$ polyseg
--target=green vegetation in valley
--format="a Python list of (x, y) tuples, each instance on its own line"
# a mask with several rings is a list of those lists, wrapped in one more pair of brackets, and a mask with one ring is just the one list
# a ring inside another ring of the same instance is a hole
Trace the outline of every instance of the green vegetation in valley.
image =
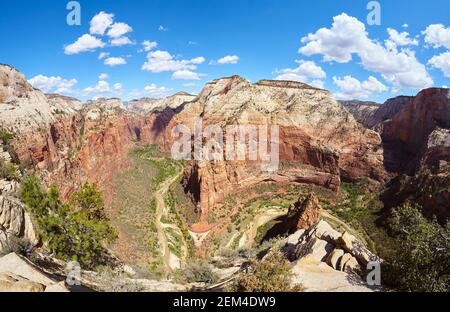
[(49, 190), (44, 191), (37, 177), (31, 175), (22, 184), (20, 196), (38, 226), (39, 233), (46, 245), (56, 257), (68, 261), (72, 260), (77, 261), (86, 268), (94, 268), (98, 265), (103, 264), (107, 261), (105, 245), (114, 241), (117, 237), (117, 233), (109, 224), (109, 220), (104, 217), (101, 196), (94, 185), (84, 185), (79, 191), (74, 193), (70, 204), (61, 202), (57, 189), (53, 185)]
[(188, 256), (193, 254), (194, 250), (194, 244), (192, 238), (189, 233), (178, 212), (177, 207), (177, 202), (174, 193), (171, 188), (167, 194), (165, 199), (165, 203), (169, 210), (169, 214), (166, 220), (167, 222), (162, 223), (174, 224), (177, 228), (178, 232), (171, 228), (166, 228), (166, 234), (169, 240), (169, 249), (176, 255), (180, 258), (182, 257), (182, 246), (186, 244)]
[[(164, 265), (158, 237), (156, 222), (157, 205), (153, 195), (151, 184), (156, 174), (156, 168), (146, 159), (140, 157), (146, 148), (140, 148), (132, 151), (130, 155), (132, 162), (132, 167), (127, 171), (115, 177), (114, 186), (115, 193), (109, 212), (113, 224), (118, 230), (120, 234), (120, 238), (112, 247), (114, 252), (122, 259), (134, 267), (138, 267), (143, 276), (155, 279), (160, 279), (164, 274)], [(152, 148), (151, 153), (156, 153)], [(132, 254), (128, 250), (133, 250)]]

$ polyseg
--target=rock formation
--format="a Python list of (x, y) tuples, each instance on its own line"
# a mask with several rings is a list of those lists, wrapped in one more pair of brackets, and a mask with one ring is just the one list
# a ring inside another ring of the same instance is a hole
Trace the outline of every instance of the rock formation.
[(421, 92), (390, 120), (384, 123), (382, 135), (385, 153), (386, 167), (400, 175), (389, 183), (389, 190), (382, 196), (387, 207), (394, 207), (409, 199), (424, 206), (424, 211), (428, 216), (437, 215), (441, 222), (450, 217), (450, 207), (449, 203), (450, 193), (449, 187), (450, 183), (449, 167), (450, 157), (450, 91), (446, 89), (431, 88)]
[[(252, 187), (266, 181), (272, 181), (279, 184), (298, 183), (313, 184), (335, 191), (339, 189), (340, 179), (355, 180), (364, 177), (378, 181), (383, 181), (385, 176), (380, 138), (378, 134), (364, 128), (356, 122), (352, 116), (335, 101), (329, 92), (293, 82), (265, 81), (254, 84), (238, 76), (213, 81), (205, 86), (197, 99), (185, 105), (184, 109), (173, 117), (166, 131), (165, 138), (171, 139), (173, 128), (178, 125), (184, 125), (194, 130), (193, 119), (202, 116), (203, 128), (212, 125), (217, 125), (223, 129), (228, 125), (276, 125), (280, 127), (280, 166), (277, 172), (268, 173), (261, 169), (261, 161), (234, 161), (220, 162), (194, 161), (186, 171), (185, 182), (186, 188), (199, 203), (204, 216), (229, 195)], [(173, 139), (165, 144), (169, 149), (172, 144)]]
[(366, 268), (369, 261), (383, 262), (358, 240), (347, 232), (341, 233), (335, 230), (326, 222), (322, 220), (308, 230), (299, 230), (286, 239), (286, 244), (283, 249), (289, 259), (293, 264), (294, 281), (301, 284), (308, 291), (341, 291), (345, 292), (360, 291), (373, 291), (377, 289), (369, 288), (364, 281)]
[(351, 113), (355, 118), (359, 122), (369, 128), (372, 128), (367, 126), (374, 113), (379, 109), (381, 105), (377, 103), (373, 102), (366, 102), (355, 100), (349, 101), (339, 101), (339, 103), (343, 105), (347, 111)]
[(142, 98), (137, 100), (133, 100), (128, 103), (128, 108), (129, 110), (143, 114), (149, 114), (155, 112), (161, 111), (167, 108), (175, 110), (184, 104), (193, 100), (197, 97), (196, 96), (184, 92), (180, 92), (165, 98), (160, 99)]
[(48, 104), (46, 96), (38, 90), (35, 90), (25, 79), (24, 75), (8, 65), (0, 65), (0, 128), (12, 131), (30, 131), (48, 126), (55, 121), (50, 105)]
[(314, 193), (310, 193), (306, 198), (301, 198), (289, 208), (286, 223), (286, 228), (289, 229), (289, 233), (293, 233), (299, 230), (308, 230), (315, 225), (321, 220), (321, 216), (322, 208), (319, 203), (318, 199)]
[[(19, 183), (16, 181), (7, 177), (2, 177), (0, 180), (0, 255), (12, 251), (22, 248), (30, 248), (36, 246), (39, 242), (31, 217), (27, 212), (23, 204), (18, 198), (19, 188)], [(12, 160), (8, 152), (4, 151), (4, 146), (0, 142), (0, 165), (2, 166), (2, 170), (7, 166), (15, 172), (9, 174), (20, 176), (20, 173), (17, 168), (12, 162)]]

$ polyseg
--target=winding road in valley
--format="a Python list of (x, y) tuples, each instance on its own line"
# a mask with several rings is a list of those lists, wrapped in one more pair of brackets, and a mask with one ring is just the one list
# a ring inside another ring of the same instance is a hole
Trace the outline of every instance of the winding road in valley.
[[(170, 215), (170, 209), (166, 204), (165, 199), (170, 190), (171, 186), (180, 178), (183, 173), (183, 167), (179, 164), (175, 164), (176, 168), (176, 173), (166, 178), (166, 180), (159, 184), (158, 188), (154, 193), (154, 197), (156, 204), (156, 217), (155, 223), (157, 230), (158, 240), (161, 250), (164, 266), (169, 272), (180, 268), (182, 262), (186, 256), (187, 250), (186, 242), (182, 239), (175, 242), (181, 244), (181, 250), (182, 257), (181, 259), (171, 251), (169, 247), (170, 241), (169, 232), (166, 230), (171, 229), (176, 232), (182, 237), (182, 230), (175, 224), (167, 224), (160, 221), (164, 216), (167, 221)], [(163, 160), (163, 158), (148, 158), (154, 161)]]

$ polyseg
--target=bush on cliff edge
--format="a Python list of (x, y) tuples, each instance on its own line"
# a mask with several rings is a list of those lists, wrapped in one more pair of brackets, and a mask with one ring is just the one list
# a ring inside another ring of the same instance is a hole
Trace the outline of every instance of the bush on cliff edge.
[(77, 261), (86, 268), (92, 268), (104, 262), (105, 257), (105, 244), (113, 242), (117, 237), (115, 230), (109, 225), (109, 221), (103, 214), (103, 202), (100, 195), (95, 186), (86, 184), (80, 190), (74, 194), (70, 205), (61, 201), (57, 189), (53, 186), (47, 191), (43, 190), (37, 177), (31, 175), (23, 183), (21, 189), (21, 197), (38, 226), (39, 233), (47, 246), (55, 256), (67, 261)]

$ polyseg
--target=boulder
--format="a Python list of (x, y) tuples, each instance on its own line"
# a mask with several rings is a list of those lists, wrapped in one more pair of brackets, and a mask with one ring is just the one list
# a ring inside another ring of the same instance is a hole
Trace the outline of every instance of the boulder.
[(22, 277), (26, 279), (46, 286), (51, 285), (56, 282), (50, 278), (43, 273), (26, 259), (21, 257), (14, 253), (12, 253), (0, 258), (0, 272), (6, 272), (14, 274)]
[(335, 230), (325, 221), (321, 220), (318, 224), (316, 228), (315, 233), (316, 237), (317, 237), (330, 243), (336, 245), (339, 239), (342, 235), (341, 233)]
[(300, 238), (304, 235), (305, 231), (306, 230), (298, 230), (298, 231), (291, 235), (287, 237), (286, 242), (287, 245), (297, 245), (299, 242)]
[(331, 244), (323, 240), (321, 240), (313, 236), (308, 237), (304, 237), (295, 248), (293, 253), (293, 257), (291, 257), (292, 261), (308, 256), (312, 257), (318, 261), (322, 261), (326, 260), (329, 254), (333, 251), (335, 247)]
[(346, 262), (345, 263), (343, 267), (343, 271), (349, 273), (361, 274), (361, 268), (356, 258), (352, 257), (351, 259)]
[(347, 253), (345, 253), (342, 257), (338, 264), (337, 269), (337, 270), (342, 271), (344, 271), (345, 266), (347, 262), (354, 258), (351, 254)]
[(382, 261), (378, 257), (371, 252), (359, 241), (352, 235), (346, 232), (338, 239), (338, 246), (355, 257), (361, 264), (365, 266), (371, 261)]
[(345, 254), (343, 250), (339, 249), (334, 249), (329, 255), (327, 259), (327, 263), (334, 269), (339, 271), (338, 266), (341, 259), (344, 255)]
[(292, 283), (295, 285), (300, 283), (304, 288), (306, 292), (371, 292), (375, 291), (367, 286), (367, 285), (359, 276), (335, 270), (325, 263), (318, 261), (312, 257), (308, 256), (302, 259), (301, 259), (295, 263), (292, 270), (293, 274), (293, 279)]
[(0, 273), (0, 292), (44, 292), (45, 286), (39, 283), (34, 282), (12, 273)]

